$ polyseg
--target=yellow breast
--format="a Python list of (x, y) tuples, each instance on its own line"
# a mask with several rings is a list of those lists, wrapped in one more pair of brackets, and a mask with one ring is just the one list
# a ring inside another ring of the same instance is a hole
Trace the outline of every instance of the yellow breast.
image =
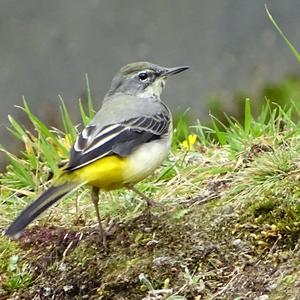
[(136, 183), (142, 180), (151, 174), (160, 165), (167, 155), (170, 147), (170, 141), (157, 140), (144, 144), (127, 157), (122, 157), (115, 155), (105, 157), (87, 165), (70, 173), (66, 173), (64, 177), (68, 180), (86, 184), (97, 187), (104, 190), (109, 190), (121, 188), (131, 183)]
[(128, 166), (128, 159), (113, 155), (111, 156), (105, 157), (89, 164), (77, 170), (72, 173), (72, 177), (77, 181), (81, 182), (85, 182), (89, 185), (97, 187), (104, 190), (110, 190), (123, 187), (124, 185), (124, 174)]

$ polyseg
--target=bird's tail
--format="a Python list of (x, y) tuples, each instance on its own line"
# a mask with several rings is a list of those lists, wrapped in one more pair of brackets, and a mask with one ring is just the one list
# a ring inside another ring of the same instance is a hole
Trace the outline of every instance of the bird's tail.
[(47, 209), (72, 190), (73, 190), (76, 185), (73, 183), (61, 183), (63, 184), (56, 185), (51, 187), (47, 190), (37, 199), (32, 203), (24, 210), (21, 213), (10, 226), (6, 229), (5, 234), (13, 238), (18, 238), (22, 230), (42, 213)]

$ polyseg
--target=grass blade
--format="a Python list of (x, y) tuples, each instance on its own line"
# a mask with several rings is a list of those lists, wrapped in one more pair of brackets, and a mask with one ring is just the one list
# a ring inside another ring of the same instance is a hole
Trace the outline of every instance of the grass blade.
[(93, 118), (95, 114), (95, 110), (94, 110), (92, 98), (89, 82), (88, 76), (87, 74), (85, 75), (86, 79), (87, 93), (88, 109), (89, 117), (92, 118)]
[(74, 142), (77, 136), (77, 133), (74, 125), (72, 121), (69, 113), (61, 96), (59, 96), (59, 98), (61, 101), (60, 109), (63, 123), (64, 128), (66, 135), (69, 135), (72, 143)]
[(249, 98), (246, 98), (245, 101), (245, 105), (244, 122), (244, 129), (246, 134), (248, 135), (250, 131), (252, 118), (251, 109), (251, 103)]
[(274, 26), (286, 43), (298, 61), (299, 63), (300, 61), (300, 55), (299, 53), (293, 45), (288, 39), (279, 26), (276, 22), (268, 9), (267, 5), (265, 3), (265, 9), (270, 20)]
[(86, 113), (83, 107), (81, 99), (79, 99), (79, 108), (82, 121), (84, 126), (87, 126), (90, 121), (90, 120), (89, 116)]

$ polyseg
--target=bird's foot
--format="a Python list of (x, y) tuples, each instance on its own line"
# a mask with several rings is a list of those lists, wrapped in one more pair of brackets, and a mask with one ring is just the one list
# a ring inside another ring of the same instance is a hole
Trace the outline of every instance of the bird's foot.
[(108, 237), (111, 237), (116, 231), (118, 227), (119, 223), (117, 219), (112, 219), (105, 222), (105, 226), (102, 226), (102, 223), (99, 227), (98, 235), (99, 241), (103, 246), (105, 248), (107, 248), (107, 241)]
[(147, 204), (147, 208), (150, 209), (151, 207), (162, 208), (160, 209), (165, 209), (166, 207), (162, 204), (147, 197), (147, 201), (146, 199)]
[(133, 191), (137, 194), (143, 199), (146, 201), (148, 207), (146, 208), (149, 209), (149, 207), (158, 207), (162, 209), (165, 209), (164, 205), (162, 205), (162, 204), (155, 201), (150, 198), (143, 193), (141, 192), (132, 185), (128, 185), (127, 188)]

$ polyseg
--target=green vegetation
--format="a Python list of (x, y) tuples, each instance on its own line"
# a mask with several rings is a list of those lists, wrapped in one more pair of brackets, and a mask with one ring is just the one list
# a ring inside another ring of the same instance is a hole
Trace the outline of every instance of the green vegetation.
[[(234, 115), (237, 121), (243, 121), (244, 115), (244, 99), (251, 95), (252, 109), (253, 116), (257, 117), (260, 115), (265, 103), (266, 99), (273, 103), (277, 103), (281, 107), (289, 107), (292, 101), (298, 111), (300, 108), (300, 104), (299, 100), (300, 94), (300, 77), (298, 73), (297, 75), (286, 75), (283, 79), (278, 82), (266, 82), (259, 92), (253, 93), (253, 91), (240, 91), (236, 92), (233, 98), (233, 105), (228, 106), (228, 103), (224, 102), (223, 98), (216, 95), (208, 99), (207, 104), (208, 108), (218, 120), (227, 125), (228, 125), (228, 120), (227, 115)], [(277, 24), (266, 6), (265, 7), (268, 17), (295, 57), (298, 62), (300, 62), (300, 55), (293, 45), (288, 39)], [(297, 114), (293, 115), (293, 119), (297, 117)], [(211, 127), (210, 122), (207, 126)]]
[[(226, 116), (228, 126), (212, 116), (212, 129), (198, 124), (189, 128), (183, 118), (179, 119), (175, 132), (173, 150), (168, 160), (152, 177), (139, 184), (138, 188), (165, 205), (166, 210), (155, 208), (149, 213), (144, 212), (145, 203), (131, 192), (122, 190), (104, 194), (100, 206), (108, 226), (114, 222), (117, 226), (106, 250), (97, 241), (97, 224), (88, 189), (84, 188), (63, 201), (25, 231), (21, 239), (15, 242), (4, 237), (0, 239), (1, 271), (1, 294), (13, 296), (22, 295), (29, 300), (39, 292), (45, 297), (61, 299), (68, 297), (99, 297), (103, 299), (196, 299), (232, 299), (236, 297), (255, 297), (263, 294), (274, 295), (292, 295), (290, 291), (295, 290), (299, 280), (299, 236), (300, 232), (299, 143), (300, 118), (298, 108), (292, 103), (286, 109), (267, 100), (258, 117), (253, 116), (251, 99), (244, 99), (244, 120), (240, 123), (233, 117)], [(10, 157), (10, 163), (1, 177), (1, 229), (5, 228), (22, 208), (51, 183), (52, 169), (54, 173), (67, 157), (68, 150), (77, 133), (78, 126), (74, 126), (63, 102), (61, 108), (64, 130), (50, 129), (32, 114), (25, 101), (23, 109), (35, 128), (35, 133), (30, 132), (14, 119), (10, 117), (12, 134), (24, 143), (24, 150), (17, 157), (2, 149)], [(92, 103), (87, 114), (80, 103), (82, 122), (86, 123), (93, 116)], [(261, 283), (256, 287), (248, 287), (256, 281)], [(281, 270), (282, 274), (274, 273), (274, 268)]]
[(12, 292), (15, 290), (21, 289), (26, 287), (32, 283), (32, 273), (29, 266), (25, 261), (20, 259), (20, 252), (18, 248), (14, 242), (9, 241), (1, 236), (0, 241), (0, 277), (1, 281), (0, 292), (0, 296), (8, 292)]

